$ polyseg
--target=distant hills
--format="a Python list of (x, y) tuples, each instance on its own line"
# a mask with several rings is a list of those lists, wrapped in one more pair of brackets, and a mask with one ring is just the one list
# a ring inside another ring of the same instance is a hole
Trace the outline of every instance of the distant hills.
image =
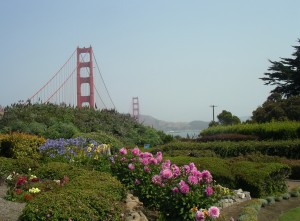
[(181, 122), (170, 122), (159, 120), (151, 116), (147, 115), (140, 115), (140, 123), (142, 123), (144, 125), (152, 127), (158, 130), (167, 132), (168, 131), (174, 131), (193, 130), (202, 130), (208, 128), (209, 122), (201, 121)]

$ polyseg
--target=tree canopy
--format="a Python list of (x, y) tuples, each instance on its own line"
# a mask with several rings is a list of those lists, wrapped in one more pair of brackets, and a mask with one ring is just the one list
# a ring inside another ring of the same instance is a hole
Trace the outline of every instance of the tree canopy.
[(300, 96), (292, 96), (285, 99), (283, 98), (281, 94), (277, 93), (272, 93), (268, 98), (263, 104), (263, 105), (259, 107), (254, 111), (252, 113), (252, 121), (256, 122), (261, 123), (269, 122), (273, 120), (278, 121), (291, 120), (296, 121), (300, 121)]
[(273, 85), (277, 86), (270, 93), (278, 93), (287, 98), (293, 96), (300, 95), (300, 39), (298, 39), (299, 46), (293, 46), (296, 51), (292, 54), (292, 58), (283, 58), (279, 61), (270, 61), (272, 65), (269, 67), (268, 72), (264, 73), (265, 77), (259, 78), (265, 82), (265, 85)]
[(231, 112), (224, 110), (218, 115), (217, 116), (218, 120), (221, 125), (230, 125), (237, 124), (241, 123), (240, 119), (236, 116), (234, 114), (233, 116)]

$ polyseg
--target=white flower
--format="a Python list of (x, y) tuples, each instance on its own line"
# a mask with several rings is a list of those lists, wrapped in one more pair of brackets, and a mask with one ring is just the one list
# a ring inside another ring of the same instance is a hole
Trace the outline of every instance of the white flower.
[(14, 179), (13, 178), (11, 174), (5, 179), (10, 180)]

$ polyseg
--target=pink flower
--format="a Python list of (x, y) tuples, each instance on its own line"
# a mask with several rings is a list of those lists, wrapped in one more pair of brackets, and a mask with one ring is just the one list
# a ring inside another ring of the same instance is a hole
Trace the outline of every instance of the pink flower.
[(121, 159), (122, 162), (126, 161), (126, 159), (127, 158), (123, 157)]
[(205, 214), (202, 212), (204, 211), (198, 210), (195, 215), (196, 221), (205, 221)]
[(173, 193), (178, 193), (179, 191), (178, 187), (174, 187), (172, 190)]
[(203, 171), (202, 172), (202, 177), (203, 181), (207, 183), (211, 183), (212, 181), (212, 176), (209, 171), (205, 170)]
[(157, 175), (154, 175), (152, 178), (152, 183), (157, 184), (159, 184), (159, 186), (162, 182), (162, 180), (161, 176)]
[(144, 169), (145, 172), (148, 173), (150, 172), (150, 168), (147, 166), (145, 166)]
[(162, 169), (165, 169), (170, 168), (171, 164), (170, 160), (166, 160), (163, 164), (162, 162)]
[(139, 179), (135, 179), (135, 184), (138, 185), (141, 183)]
[(162, 178), (167, 179), (169, 179), (173, 177), (173, 174), (171, 170), (169, 169), (165, 169), (161, 171), (160, 174), (162, 177)]
[(195, 185), (198, 184), (198, 178), (195, 176), (192, 175), (188, 176), (188, 181), (191, 185)]
[(128, 163), (128, 167), (130, 170), (134, 170), (135, 168), (134, 164), (130, 163), (129, 165)]
[(121, 155), (126, 155), (127, 153), (127, 149), (123, 147), (123, 148), (120, 149), (119, 152)]
[(189, 174), (190, 172), (190, 167), (187, 165), (185, 165), (181, 168), (183, 168), (184, 173)]
[(180, 188), (179, 188), (181, 193), (186, 194), (189, 192), (189, 187), (182, 179), (179, 184)]
[(131, 155), (138, 156), (140, 153), (140, 151), (138, 147), (134, 147), (136, 148), (132, 149), (131, 153), (133, 154)]
[(158, 164), (158, 160), (156, 158), (152, 157), (151, 157), (149, 161), (151, 164), (156, 165)]
[(180, 174), (180, 169), (176, 164), (172, 164), (171, 167), (173, 173), (173, 177), (175, 178), (179, 176)]
[(211, 196), (213, 193), (214, 192), (212, 187), (208, 186), (205, 191), (205, 192), (207, 196)]
[(149, 158), (143, 158), (141, 162), (143, 165), (148, 165), (150, 163)]
[(158, 162), (158, 163), (162, 162), (163, 157), (162, 156), (162, 152), (157, 152), (156, 157), (156, 158)]
[(214, 218), (218, 218), (220, 214), (220, 211), (218, 207), (213, 206), (209, 208), (208, 213), (209, 213), (209, 217)]

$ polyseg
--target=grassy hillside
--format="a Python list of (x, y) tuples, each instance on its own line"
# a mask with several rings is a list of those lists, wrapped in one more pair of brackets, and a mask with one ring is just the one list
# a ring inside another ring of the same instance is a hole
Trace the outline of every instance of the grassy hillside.
[(146, 144), (156, 145), (164, 143), (167, 140), (172, 139), (162, 132), (138, 123), (127, 114), (121, 114), (114, 110), (95, 110), (88, 108), (81, 109), (51, 104), (31, 104), (29, 105), (15, 104), (5, 108), (5, 112), (3, 117), (0, 121), (0, 133), (19, 132), (23, 132), (42, 136), (53, 139), (60, 138), (70, 138), (76, 136), (77, 134), (101, 132), (108, 136), (112, 136), (120, 140), (120, 143), (127, 145), (141, 145)]

